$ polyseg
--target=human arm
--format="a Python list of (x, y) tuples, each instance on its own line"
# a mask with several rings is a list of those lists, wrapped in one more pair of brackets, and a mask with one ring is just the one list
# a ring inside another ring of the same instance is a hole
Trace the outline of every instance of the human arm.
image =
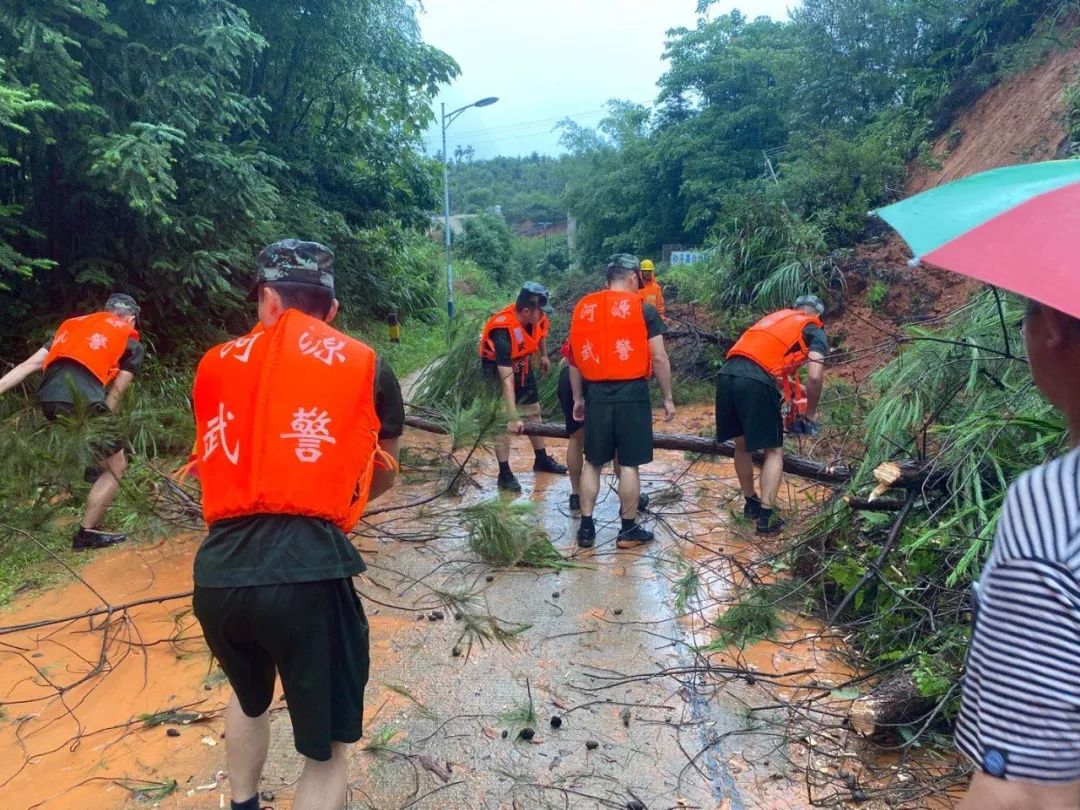
[(539, 342), (539, 348), (538, 352), (539, 358), (539, 362), (541, 373), (546, 375), (550, 370), (550, 359), (548, 353), (546, 335)]
[(665, 315), (665, 305), (663, 291), (659, 284), (657, 284), (657, 300), (656, 307), (662, 319)]
[(1033, 810), (1075, 810), (1080, 804), (1080, 782), (1071, 782), (1061, 785), (1042, 785), (1012, 781), (996, 778), (978, 771), (973, 777), (967, 793), (959, 806), (958, 810)]
[(1075, 808), (1080, 806), (1080, 624), (1080, 581), (1076, 558), (1077, 517), (1068, 504), (1075, 494), (1078, 476), (1075, 457), (1068, 456), (1027, 473), (1010, 487), (998, 524), (995, 544), (979, 582), (978, 608), (968, 652), (956, 738), (958, 748), (972, 761), (978, 772), (961, 807), (965, 810), (1008, 810), (1026, 808)]
[(512, 434), (519, 434), (523, 432), (524, 426), (518, 415), (510, 333), (507, 329), (496, 329), (491, 332), (491, 340), (494, 348), (495, 360), (502, 397), (505, 405), (508, 424), (507, 431)]
[(807, 407), (805, 417), (812, 422), (817, 422), (817, 408), (822, 394), (824, 378), (824, 357), (821, 353), (812, 351), (809, 355), (807, 367), (807, 381), (806, 385)]
[(0, 396), (19, 385), (32, 374), (42, 369), (49, 350), (45, 348), (41, 348), (27, 359), (15, 366), (8, 372), (0, 378)]
[(500, 385), (508, 420), (507, 431), (512, 434), (521, 434), (524, 429), (524, 425), (518, 414), (517, 408), (514, 375), (512, 366), (501, 366), (497, 366), (500, 381)]
[(663, 405), (665, 412), (665, 421), (671, 421), (675, 414), (675, 407), (672, 393), (670, 360), (667, 354), (662, 334), (649, 339), (649, 346), (652, 358), (653, 373), (660, 387), (663, 398)]
[(124, 393), (140, 370), (145, 358), (145, 347), (137, 340), (129, 338), (125, 351), (118, 364), (119, 371), (106, 396), (106, 403), (110, 410), (115, 413), (118, 409)]
[(825, 358), (829, 353), (827, 336), (824, 329), (814, 324), (808, 324), (803, 331), (803, 338), (809, 349), (808, 355), (806, 392), (807, 404), (804, 418), (816, 427), (818, 420), (817, 411), (823, 388), (825, 368)]
[(585, 405), (583, 395), (583, 378), (579, 369), (573, 362), (569, 362), (569, 376), (573, 400), (573, 410), (572, 415), (575, 420), (580, 422), (585, 420)]
[[(375, 409), (380, 421), (379, 444), (382, 451), (397, 461), (400, 448), (400, 438), (403, 432), (405, 415), (403, 399), (399, 382), (390, 366), (379, 358), (376, 372), (375, 393)], [(369, 501), (373, 500), (391, 489), (395, 482), (397, 472), (396, 468), (386, 469), (376, 464), (369, 490)]]
[[(396, 467), (389, 469), (376, 465), (372, 477), (369, 492), (369, 501), (376, 499), (392, 488), (396, 480), (397, 471)], [(396, 463), (398, 459), (400, 447), (400, 437), (393, 438), (380, 438), (379, 445), (382, 451), (393, 458)]]
[(106, 396), (106, 403), (111, 412), (116, 412), (126, 390), (134, 379), (134, 375), (131, 371), (121, 370), (117, 375), (112, 384)]

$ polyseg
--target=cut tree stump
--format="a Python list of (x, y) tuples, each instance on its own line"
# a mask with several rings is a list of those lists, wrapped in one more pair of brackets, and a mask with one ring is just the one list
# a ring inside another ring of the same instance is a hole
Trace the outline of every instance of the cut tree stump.
[[(718, 443), (713, 439), (695, 435), (655, 432), (652, 443), (656, 449), (674, 450), (718, 456), (733, 457), (735, 449), (733, 442)], [(848, 482), (854, 474), (853, 470), (845, 465), (827, 464), (798, 456), (784, 455), (784, 471), (797, 476), (827, 484), (843, 484)], [(524, 435), (549, 438), (566, 439), (567, 434), (563, 424), (526, 422), (524, 426)], [(438, 434), (446, 434), (446, 429), (438, 422), (411, 415), (406, 417), (405, 424), (416, 429)], [(763, 458), (762, 453), (754, 452), (753, 457), (755, 463), (760, 464)]]
[(894, 674), (880, 683), (868, 693), (853, 701), (847, 716), (852, 729), (864, 736), (870, 736), (879, 731), (883, 731), (920, 716), (932, 708), (933, 701), (922, 696), (910, 673), (903, 671)]
[(924, 463), (913, 461), (899, 462), (889, 461), (881, 464), (874, 470), (874, 476), (878, 483), (868, 499), (874, 501), (888, 490), (894, 488), (913, 490), (943, 487), (949, 476), (949, 470), (941, 468), (932, 462)]

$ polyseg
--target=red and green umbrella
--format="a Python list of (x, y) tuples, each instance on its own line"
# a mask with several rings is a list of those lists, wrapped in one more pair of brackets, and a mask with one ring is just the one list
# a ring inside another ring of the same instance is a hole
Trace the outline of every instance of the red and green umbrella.
[(943, 185), (875, 211), (903, 237), (919, 261), (956, 272), (1017, 293), (1080, 318), (1080, 160), (1043, 162), (995, 169)]

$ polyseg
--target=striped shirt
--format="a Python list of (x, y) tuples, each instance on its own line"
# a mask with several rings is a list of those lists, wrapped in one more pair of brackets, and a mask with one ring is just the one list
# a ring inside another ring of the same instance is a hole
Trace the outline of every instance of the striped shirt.
[(1080, 448), (1024, 474), (1009, 489), (999, 522), (993, 549), (979, 582), (978, 610), (962, 689), (962, 707), (956, 730), (957, 746), (982, 770), (992, 776), (1027, 782), (1050, 784), (1080, 780)]

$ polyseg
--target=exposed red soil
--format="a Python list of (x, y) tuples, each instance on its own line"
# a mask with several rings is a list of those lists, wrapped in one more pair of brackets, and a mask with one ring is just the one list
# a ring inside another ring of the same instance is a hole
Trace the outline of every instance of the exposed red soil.
[[(931, 160), (914, 160), (911, 165), (905, 191), (908, 196), (978, 172), (1001, 166), (1059, 158), (1068, 142), (1064, 92), (1080, 75), (1080, 46), (1052, 52), (1034, 69), (1003, 81), (988, 90), (935, 141), (930, 150)], [(890, 232), (856, 246), (852, 257), (843, 264), (847, 288), (843, 310), (827, 319), (827, 328), (839, 347), (835, 376), (857, 386), (896, 353), (895, 337), (903, 324), (930, 320), (960, 308), (983, 285), (953, 273), (926, 266), (910, 267), (911, 252), (897, 234)], [(876, 309), (869, 305), (868, 294), (878, 280), (888, 285), (887, 293)]]

